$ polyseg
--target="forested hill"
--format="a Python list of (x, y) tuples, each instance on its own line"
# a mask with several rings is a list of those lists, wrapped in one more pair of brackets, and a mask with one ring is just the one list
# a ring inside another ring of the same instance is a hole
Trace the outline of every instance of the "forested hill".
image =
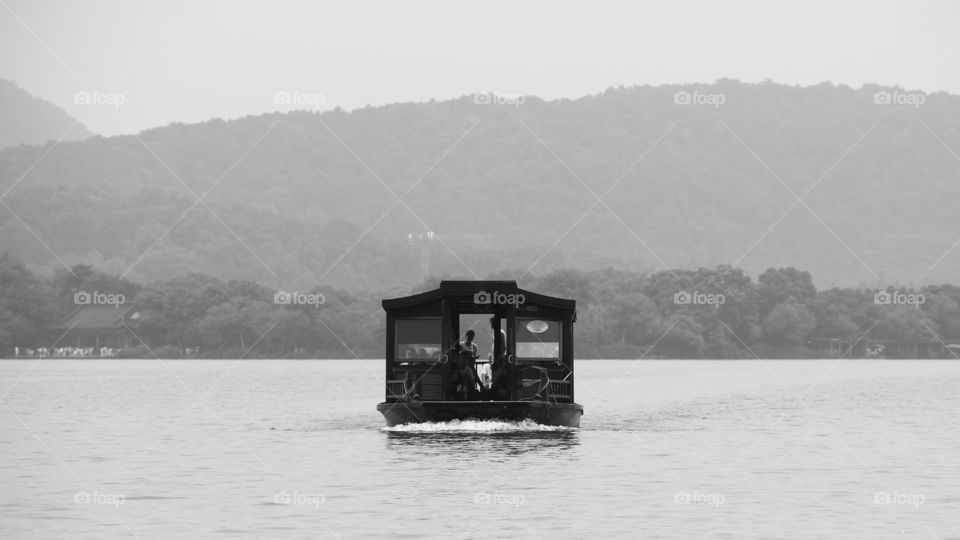
[[(279, 113), (192, 125), (175, 124), (138, 134), (59, 144), (32, 167), (48, 147), (20, 147), (0, 151), (0, 194), (18, 182), (2, 201), (17, 215), (0, 206), (0, 235), (5, 249), (40, 271), (81, 263), (143, 282), (199, 271), (227, 279), (249, 279), (277, 288), (320, 284), (356, 290), (420, 283), (423, 252), (430, 251), (430, 274), (466, 276), (517, 275), (531, 267), (536, 275), (560, 266), (588, 269), (610, 266), (640, 271), (733, 264), (755, 275), (769, 267), (794, 266), (810, 270), (820, 287), (954, 282), (960, 273), (960, 138), (960, 95), (914, 94), (902, 89), (824, 85), (805, 87), (720, 81), (712, 85), (617, 88), (576, 100), (543, 101), (534, 97), (472, 96), (441, 102), (399, 104), (351, 111)], [(439, 239), (409, 243), (407, 234), (430, 231)]]
[(87, 128), (68, 115), (63, 109), (50, 102), (32, 95), (9, 80), (0, 79), (0, 148), (12, 147), (22, 144), (43, 144), (51, 140), (82, 140), (92, 135)]

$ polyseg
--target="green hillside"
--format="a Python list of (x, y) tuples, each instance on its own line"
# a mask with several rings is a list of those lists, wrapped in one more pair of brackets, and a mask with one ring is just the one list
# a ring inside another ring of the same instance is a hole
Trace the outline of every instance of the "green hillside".
[[(643, 272), (733, 264), (756, 276), (768, 267), (796, 266), (811, 271), (819, 287), (913, 285), (954, 281), (960, 273), (960, 249), (950, 249), (960, 234), (960, 130), (960, 95), (926, 94), (920, 106), (875, 103), (876, 92), (905, 96), (904, 89), (820, 85), (809, 88), (723, 81), (710, 85), (617, 88), (576, 100), (543, 101), (529, 96), (520, 104), (477, 103), (473, 96), (442, 102), (399, 104), (344, 112), (272, 114), (191, 125), (171, 125), (138, 134), (59, 144), (30, 169), (47, 148), (38, 146), (0, 150), (0, 193), (29, 171), (2, 200), (17, 216), (0, 206), (0, 235), (5, 249), (41, 273), (80, 263), (145, 283), (194, 271), (278, 287), (331, 286), (354, 290), (412, 285), (422, 280), (422, 252), (429, 252), (430, 274), (471, 277), (531, 268), (540, 275), (562, 266), (588, 270), (611, 267)], [(682, 90), (693, 96), (723, 95), (723, 104), (675, 104), (675, 93)], [(435, 231), (438, 240), (410, 244), (408, 235)]]
[(12, 147), (22, 144), (43, 144), (51, 140), (63, 140), (70, 141), (86, 139), (92, 135), (87, 128), (68, 115), (63, 109), (45, 100), (32, 95), (11, 81), (0, 78), (0, 148)]

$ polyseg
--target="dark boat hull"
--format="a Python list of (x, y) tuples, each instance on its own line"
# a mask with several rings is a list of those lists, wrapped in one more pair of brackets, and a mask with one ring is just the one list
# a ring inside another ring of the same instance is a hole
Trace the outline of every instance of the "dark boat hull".
[(409, 423), (440, 422), (471, 419), (513, 421), (531, 420), (541, 425), (571, 427), (579, 427), (584, 408), (578, 403), (549, 403), (541, 401), (431, 401), (425, 402), (411, 401), (409, 402), (386, 402), (377, 404), (377, 410), (383, 414), (388, 427)]

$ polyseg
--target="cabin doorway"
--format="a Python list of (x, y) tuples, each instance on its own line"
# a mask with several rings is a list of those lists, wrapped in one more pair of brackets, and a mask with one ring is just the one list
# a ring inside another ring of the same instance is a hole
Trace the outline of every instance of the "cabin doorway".
[[(476, 363), (477, 372), (484, 389), (489, 389), (492, 377), (491, 368), (491, 362), (494, 347), (493, 334), (489, 320), (495, 314), (491, 313), (459, 314), (459, 340), (464, 341), (467, 330), (473, 330), (475, 334), (474, 341), (478, 348), (478, 357)], [(507, 320), (501, 319), (501, 328), (505, 329)]]

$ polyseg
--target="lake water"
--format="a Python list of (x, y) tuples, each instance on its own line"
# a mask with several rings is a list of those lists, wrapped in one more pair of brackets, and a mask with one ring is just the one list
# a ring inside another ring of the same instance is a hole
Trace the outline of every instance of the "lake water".
[(576, 398), (586, 410), (579, 430), (543, 429), (529, 425), (467, 422), (385, 430), (374, 405), (383, 399), (381, 361), (10, 361), (0, 362), (0, 538), (480, 538), (960, 538), (960, 363), (929, 361), (579, 361)]

